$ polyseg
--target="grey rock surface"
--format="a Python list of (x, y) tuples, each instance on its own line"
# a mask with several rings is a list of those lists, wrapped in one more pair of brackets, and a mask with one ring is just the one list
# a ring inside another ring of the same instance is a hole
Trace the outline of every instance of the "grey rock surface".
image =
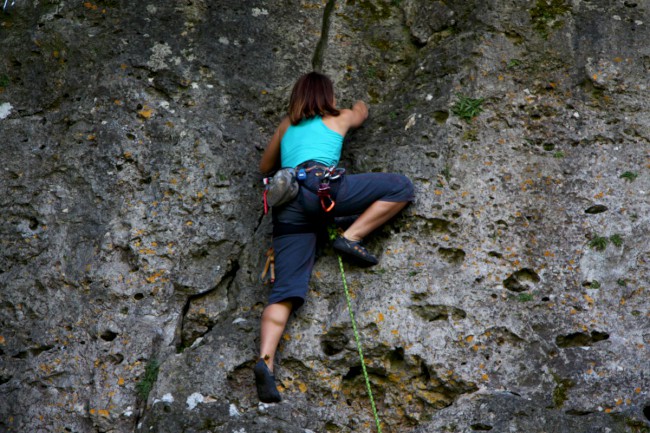
[(650, 432), (650, 234), (650, 44), (650, 6), (642, 1), (569, 0), (487, 1), (185, 1), (129, 2), (118, 0), (78, 2), (21, 0), (0, 15), (0, 397), (0, 432), (376, 432), (334, 252), (326, 245), (315, 266), (308, 302), (292, 317), (279, 350), (277, 375), (284, 401), (271, 406), (257, 403), (251, 368), (257, 355), (259, 319), (269, 288), (258, 280), (270, 242), (270, 217), (263, 217), (258, 163), (263, 148), (283, 114), (293, 81), (315, 65), (335, 79), (341, 106), (362, 98), (370, 103), (370, 119), (347, 140), (342, 163), (351, 172), (389, 171), (407, 174), (416, 184), (417, 200), (402, 214), (367, 240), (382, 261), (372, 269), (345, 267), (383, 432)]

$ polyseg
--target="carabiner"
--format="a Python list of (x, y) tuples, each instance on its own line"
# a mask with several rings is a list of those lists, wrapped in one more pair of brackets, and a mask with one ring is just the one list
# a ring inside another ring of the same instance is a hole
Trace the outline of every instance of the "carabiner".
[(328, 197), (331, 203), (329, 207), (326, 207), (325, 203), (324, 202), (324, 198), (321, 198), (321, 205), (323, 209), (325, 212), (329, 212), (333, 209), (335, 205), (335, 201), (330, 198), (332, 197)]

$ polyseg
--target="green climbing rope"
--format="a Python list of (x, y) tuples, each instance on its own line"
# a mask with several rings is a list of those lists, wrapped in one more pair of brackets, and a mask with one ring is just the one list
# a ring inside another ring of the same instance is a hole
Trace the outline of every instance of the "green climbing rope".
[[(361, 344), (352, 307), (351, 299), (350, 295), (344, 270), (343, 261), (340, 255), (337, 254), (339, 265), (341, 275), (345, 293), (348, 309), (352, 325), (358, 351), (361, 363), (362, 370), (365, 380), (366, 386), (377, 428), (377, 432), (382, 433), (380, 422), (372, 392), (369, 377), (366, 368)], [(329, 234), (330, 240), (334, 240), (337, 234), (335, 229), (330, 229)]]

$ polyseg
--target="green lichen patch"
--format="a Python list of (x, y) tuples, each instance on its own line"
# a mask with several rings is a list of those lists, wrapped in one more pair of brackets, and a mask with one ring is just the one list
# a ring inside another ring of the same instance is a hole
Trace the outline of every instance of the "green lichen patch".
[(368, 15), (375, 20), (381, 20), (390, 18), (391, 14), (390, 8), (390, 4), (386, 2), (376, 2), (365, 0), (359, 0), (358, 4), (365, 12)]
[(530, 11), (531, 21), (534, 29), (538, 31), (545, 38), (547, 38), (551, 29), (556, 29), (561, 27), (565, 22), (559, 18), (571, 10), (571, 6), (564, 0), (537, 0), (535, 5)]
[(532, 294), (528, 293), (520, 293), (517, 298), (518, 301), (523, 302), (528, 302), (534, 300), (534, 298)]
[(553, 407), (558, 408), (562, 407), (568, 398), (568, 392), (571, 388), (575, 386), (575, 382), (570, 379), (562, 378), (554, 374), (553, 378), (557, 386), (554, 389), (552, 397), (553, 401)]

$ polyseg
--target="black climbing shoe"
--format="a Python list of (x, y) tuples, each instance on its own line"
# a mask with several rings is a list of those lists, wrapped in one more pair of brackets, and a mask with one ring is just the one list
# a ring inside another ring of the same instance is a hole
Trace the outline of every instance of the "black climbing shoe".
[(361, 245), (361, 241), (351, 241), (340, 235), (333, 243), (333, 248), (339, 252), (344, 254), (358, 264), (362, 266), (372, 266), (378, 264), (378, 259), (371, 254)]
[(276, 403), (281, 401), (281, 397), (275, 383), (275, 378), (270, 371), (264, 360), (261, 357), (253, 368), (258, 395), (260, 401), (266, 403)]

